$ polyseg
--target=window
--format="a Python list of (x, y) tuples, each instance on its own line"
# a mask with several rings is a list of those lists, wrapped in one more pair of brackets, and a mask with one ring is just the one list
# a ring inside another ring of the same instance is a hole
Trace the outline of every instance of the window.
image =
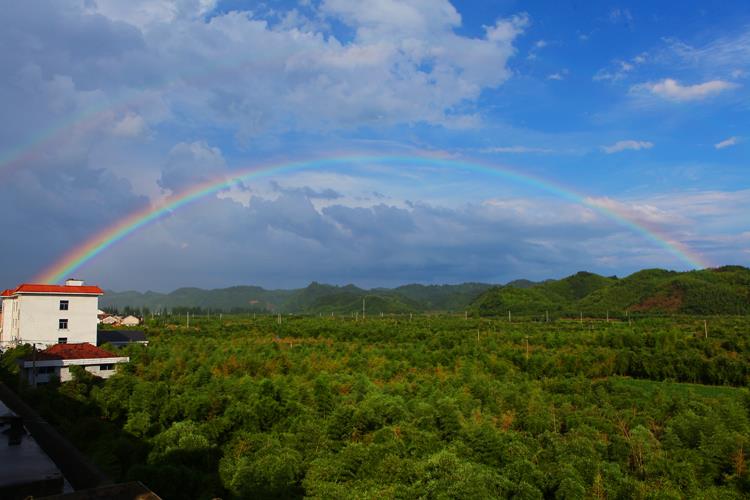
[(60, 300), (59, 306), (59, 310), (63, 311), (67, 311), (69, 308), (69, 301), (67, 300)]
[(37, 369), (37, 373), (40, 374), (54, 374), (55, 372), (55, 367), (45, 366), (43, 367), (38, 367)]
[(104, 364), (100, 365), (100, 371), (107, 371), (114, 370), (114, 364)]
[(68, 319), (59, 319), (58, 329), (61, 330), (67, 330), (68, 328)]
[(67, 344), (67, 337), (61, 337), (59, 338), (58, 339), (58, 344)]

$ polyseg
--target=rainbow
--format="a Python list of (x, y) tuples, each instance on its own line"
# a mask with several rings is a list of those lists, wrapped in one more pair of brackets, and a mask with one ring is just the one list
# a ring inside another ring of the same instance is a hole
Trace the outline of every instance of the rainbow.
[(704, 268), (712, 266), (683, 244), (673, 239), (668, 235), (632, 219), (628, 214), (577, 193), (567, 188), (544, 179), (503, 167), (469, 161), (421, 156), (344, 156), (257, 166), (238, 171), (230, 177), (224, 177), (199, 184), (156, 205), (146, 207), (127, 216), (103, 230), (69, 252), (38, 276), (35, 281), (43, 283), (57, 283), (122, 239), (165, 215), (184, 206), (242, 182), (304, 170), (368, 163), (440, 167), (476, 172), (497, 176), (547, 192), (574, 203), (585, 206), (631, 230), (662, 248), (692, 268)]

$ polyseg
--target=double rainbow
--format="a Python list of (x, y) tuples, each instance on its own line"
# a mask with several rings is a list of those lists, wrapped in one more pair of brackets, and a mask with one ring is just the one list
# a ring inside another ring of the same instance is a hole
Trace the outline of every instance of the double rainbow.
[(37, 277), (35, 281), (43, 283), (58, 283), (116, 243), (134, 232), (165, 215), (184, 206), (242, 182), (304, 170), (369, 163), (441, 167), (475, 172), (497, 176), (509, 181), (524, 184), (567, 200), (587, 207), (629, 229), (662, 248), (690, 267), (699, 269), (711, 266), (697, 254), (659, 229), (647, 226), (618, 209), (603, 205), (572, 190), (547, 180), (506, 168), (469, 161), (419, 156), (347, 156), (273, 164), (245, 169), (228, 178), (224, 177), (196, 185), (155, 206), (150, 206), (130, 214), (93, 236), (82, 244), (75, 247)]

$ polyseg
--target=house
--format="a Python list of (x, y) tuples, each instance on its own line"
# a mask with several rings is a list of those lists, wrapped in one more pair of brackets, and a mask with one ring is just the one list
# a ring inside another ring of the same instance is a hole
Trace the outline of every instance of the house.
[(101, 325), (102, 324), (109, 325), (119, 325), (123, 319), (119, 316), (113, 315), (108, 315), (110, 316), (106, 316), (100, 320)]
[(124, 326), (137, 326), (139, 325), (141, 321), (139, 318), (132, 315), (128, 315), (121, 320), (120, 324)]
[(36, 284), (21, 284), (15, 289), (3, 291), (0, 295), (2, 302), (3, 318), (0, 327), (0, 345), (4, 346), (25, 343), (48, 345), (60, 343), (84, 343), (95, 344), (97, 339), (97, 322), (98, 298), (104, 294), (98, 286), (85, 286), (82, 280), (69, 279), (62, 285)]
[(57, 377), (62, 382), (73, 380), (70, 371), (70, 366), (80, 366), (93, 375), (103, 378), (108, 378), (115, 373), (117, 365), (129, 362), (129, 357), (114, 354), (88, 343), (55, 344), (42, 351), (36, 352), (31, 356), (18, 360), (21, 377), (32, 385), (48, 383), (53, 377)]
[(98, 332), (97, 345), (99, 346), (108, 343), (117, 347), (120, 347), (131, 344), (135, 344), (148, 345), (148, 341), (144, 332), (139, 330), (129, 330), (101, 330)]
[(101, 320), (108, 316), (107, 313), (99, 309), (98, 311), (97, 309), (97, 323), (101, 323)]

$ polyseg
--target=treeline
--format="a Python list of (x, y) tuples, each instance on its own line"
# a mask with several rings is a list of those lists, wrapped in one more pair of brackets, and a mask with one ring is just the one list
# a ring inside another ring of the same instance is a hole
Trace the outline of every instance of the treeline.
[[(79, 372), (74, 382), (23, 391), (24, 396), (116, 478), (141, 480), (164, 498), (524, 498), (743, 498), (750, 494), (747, 460), (750, 443), (750, 396), (748, 392), (750, 347), (746, 320), (711, 319), (707, 335), (702, 320), (684, 317), (607, 323), (550, 322), (515, 324), (494, 320), (448, 317), (361, 320), (293, 317), (260, 318), (196, 319), (188, 329), (184, 324), (149, 325), (149, 347), (127, 347), (132, 363), (105, 382)], [(14, 381), (12, 351), (3, 357), (6, 378)], [(719, 384), (723, 387), (684, 384), (680, 381)]]

